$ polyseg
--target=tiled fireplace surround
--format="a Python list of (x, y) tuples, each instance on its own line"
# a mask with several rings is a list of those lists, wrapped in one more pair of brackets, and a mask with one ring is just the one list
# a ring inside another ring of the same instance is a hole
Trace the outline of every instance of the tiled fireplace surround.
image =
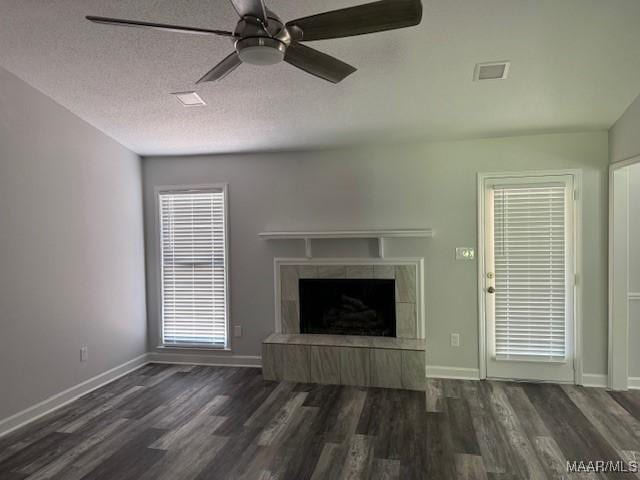
[[(392, 388), (423, 389), (425, 356), (422, 287), (423, 259), (359, 259), (355, 260), (335, 259), (276, 259), (274, 263), (275, 269), (275, 333), (263, 342), (263, 369), (265, 378), (305, 382), (387, 387)], [(394, 279), (396, 288), (396, 338), (357, 336), (300, 334), (298, 280), (317, 278), (369, 278)]]
[(418, 331), (416, 288), (418, 274), (416, 265), (398, 264), (322, 265), (299, 264), (298, 265), (280, 264), (280, 315), (281, 323), (279, 333), (295, 334), (300, 333), (299, 304), (299, 294), (298, 289), (299, 279), (316, 279), (329, 278), (395, 279), (396, 291), (396, 335), (400, 338), (419, 338)]

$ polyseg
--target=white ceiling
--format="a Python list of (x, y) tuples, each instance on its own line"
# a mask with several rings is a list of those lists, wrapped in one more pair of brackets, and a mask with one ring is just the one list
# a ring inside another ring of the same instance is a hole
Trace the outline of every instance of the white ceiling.
[[(141, 154), (177, 154), (281, 149), (346, 144), (377, 140), (468, 138), (543, 132), (609, 128), (640, 91), (640, 0), (424, 0), (423, 22), (418, 27), (351, 38), (308, 43), (357, 67), (358, 71), (336, 86), (284, 64), (268, 67), (242, 66), (220, 82), (195, 87), (194, 82), (233, 49), (229, 39), (176, 34), (92, 24), (83, 19), (88, 14), (233, 30), (237, 18), (229, 1), (221, 0), (0, 0), (0, 64), (134, 151)], [(267, 5), (285, 20), (361, 3), (356, 0), (272, 0)], [(511, 78), (505, 81), (471, 82), (476, 62), (511, 60)], [(196, 89), (209, 106), (202, 108), (184, 108), (168, 93)]]

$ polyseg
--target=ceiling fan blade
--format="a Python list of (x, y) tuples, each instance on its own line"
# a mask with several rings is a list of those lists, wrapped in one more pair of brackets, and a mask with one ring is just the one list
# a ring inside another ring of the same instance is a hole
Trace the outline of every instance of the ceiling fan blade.
[(242, 62), (239, 57), (236, 51), (234, 51), (214, 67), (195, 83), (199, 84), (205, 82), (220, 80), (237, 68)]
[(302, 30), (302, 41), (308, 41), (346, 37), (414, 26), (420, 23), (422, 16), (422, 5), (420, 0), (382, 0), (375, 2), (314, 15), (294, 20), (287, 23), (287, 27), (296, 27)]
[(233, 33), (228, 31), (204, 29), (198, 28), (156, 23), (111, 18), (107, 17), (91, 16), (86, 16), (86, 19), (95, 23), (119, 26), (145, 28), (166, 31), (202, 35), (215, 35), (232, 37)]
[(265, 23), (267, 23), (267, 10), (263, 0), (230, 0), (237, 12), (240, 17), (249, 16), (256, 17), (260, 19)]
[(337, 59), (336, 58), (304, 45), (293, 43), (287, 48), (284, 60), (288, 63), (309, 73), (318, 77), (334, 83), (338, 83), (358, 69)]

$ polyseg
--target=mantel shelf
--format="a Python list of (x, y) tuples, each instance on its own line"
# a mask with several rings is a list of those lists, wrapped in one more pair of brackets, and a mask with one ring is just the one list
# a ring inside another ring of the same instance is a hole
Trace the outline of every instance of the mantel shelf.
[(344, 231), (340, 230), (332, 231), (293, 231), (263, 232), (259, 233), (259, 237), (264, 239), (271, 240), (308, 239), (354, 239), (371, 238), (369, 239), (382, 238), (402, 237), (411, 238), (424, 238), (433, 237), (434, 234), (432, 229), (389, 229), (385, 230), (362, 230)]
[(312, 258), (311, 240), (316, 239), (378, 239), (379, 256), (384, 258), (384, 238), (429, 238), (434, 236), (433, 229), (382, 229), (380, 230), (353, 230), (317, 231), (284, 231), (262, 232), (257, 235), (264, 240), (286, 240), (299, 239), (305, 241), (306, 255), (308, 258)]

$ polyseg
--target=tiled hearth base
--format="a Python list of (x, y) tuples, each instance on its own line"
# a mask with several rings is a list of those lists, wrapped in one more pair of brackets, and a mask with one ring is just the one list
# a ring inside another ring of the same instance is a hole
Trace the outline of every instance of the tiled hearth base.
[(290, 334), (276, 334), (268, 337), (263, 343), (262, 351), (263, 377), (269, 380), (284, 380), (308, 383), (333, 384), (425, 390), (425, 341), (421, 339), (332, 335)]

